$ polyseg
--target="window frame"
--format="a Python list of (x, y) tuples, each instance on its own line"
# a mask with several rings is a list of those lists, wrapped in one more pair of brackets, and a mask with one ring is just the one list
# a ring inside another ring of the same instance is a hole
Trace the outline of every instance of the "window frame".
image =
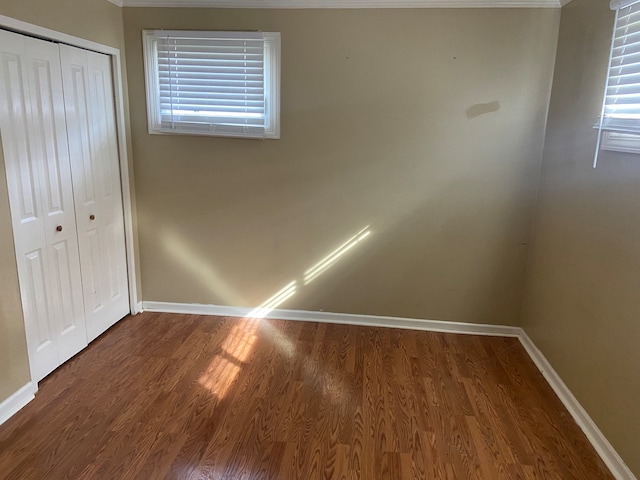
[[(196, 129), (190, 130), (185, 125), (179, 130), (163, 127), (161, 119), (160, 106), (160, 96), (157, 45), (157, 40), (161, 32), (175, 34), (194, 35), (213, 36), (217, 33), (230, 33), (226, 31), (209, 31), (175, 30), (165, 31), (148, 29), (142, 31), (143, 39), (143, 59), (145, 71), (145, 90), (146, 94), (148, 133), (162, 135), (189, 135), (254, 139), (280, 139), (280, 78), (281, 56), (281, 37), (279, 32), (263, 32), (265, 53), (264, 60), (265, 116), (264, 135), (257, 135), (242, 133), (235, 134), (226, 132), (205, 131)], [(215, 125), (214, 121), (209, 125)], [(237, 31), (231, 33), (242, 33)]]
[[(616, 38), (616, 31), (619, 27), (618, 23), (620, 10), (624, 8), (629, 7), (640, 2), (640, 0), (611, 0), (610, 4), (610, 8), (615, 11), (615, 16), (612, 31), (611, 43), (601, 112), (598, 121), (594, 127), (598, 130), (598, 143), (593, 166), (596, 168), (599, 150), (604, 150), (636, 154), (640, 154), (640, 134), (633, 131), (626, 130), (624, 124), (620, 124), (618, 127), (610, 124), (605, 126), (605, 110), (607, 106), (608, 91), (611, 86), (610, 81), (611, 70)], [(636, 93), (640, 94), (640, 87)], [(635, 55), (632, 52), (628, 55)]]

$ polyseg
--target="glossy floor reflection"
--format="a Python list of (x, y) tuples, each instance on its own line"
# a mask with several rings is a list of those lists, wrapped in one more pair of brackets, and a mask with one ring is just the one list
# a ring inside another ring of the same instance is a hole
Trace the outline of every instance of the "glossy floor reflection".
[(122, 321), (43, 382), (35, 400), (0, 428), (0, 479), (418, 479), (613, 479), (590, 445), (515, 339), (299, 322), (146, 313)]

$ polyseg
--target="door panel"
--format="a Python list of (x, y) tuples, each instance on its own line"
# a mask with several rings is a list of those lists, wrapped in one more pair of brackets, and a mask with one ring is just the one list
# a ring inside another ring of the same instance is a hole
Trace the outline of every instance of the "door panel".
[[(80, 268), (67, 139), (58, 45), (0, 30), (0, 128), (5, 159), (20, 285), (33, 381), (38, 381), (70, 356), (82, 349), (87, 343), (81, 292)], [(63, 325), (74, 328), (66, 328), (63, 336)]]
[(25, 254), (23, 258), (23, 266), (21, 279), (29, 293), (26, 298), (27, 302), (23, 306), (25, 318), (29, 317), (31, 334), (27, 333), (29, 342), (30, 358), (34, 357), (37, 361), (31, 362), (31, 370), (32, 378), (42, 378), (56, 368), (59, 364), (58, 344), (56, 332), (57, 328), (54, 319), (50, 313), (46, 280), (47, 274), (42, 250), (38, 249)]
[[(4, 142), (3, 149), (7, 169), (11, 169), (12, 176), (8, 185), (15, 205), (13, 217), (21, 224), (37, 223), (41, 222), (39, 203), (40, 205), (38, 170), (31, 155), (28, 139), (27, 111), (29, 110), (28, 95), (28, 89), (23, 79), (23, 60), (19, 54), (25, 50), (21, 42), (9, 41), (3, 38), (4, 34), (0, 31), (3, 48), (1, 53), (2, 95), (1, 114), (0, 118), (3, 138), (11, 139)], [(35, 231), (39, 230), (40, 225), (32, 227)]]
[(99, 238), (99, 233), (97, 228), (92, 228), (86, 231), (86, 238), (89, 251), (89, 258), (82, 264), (86, 266), (88, 278), (87, 286), (85, 286), (85, 301), (88, 309), (93, 314), (98, 314), (104, 307), (104, 303), (101, 298), (104, 291), (102, 283), (103, 276), (101, 270), (101, 252)]
[(29, 134), (33, 139), (35, 155), (43, 161), (40, 186), (43, 197), (42, 203), (50, 282), (51, 314), (56, 321), (58, 338), (59, 365), (88, 345), (81, 287), (81, 278), (74, 204), (63, 95), (58, 45), (28, 38), (26, 43), (28, 63), (27, 71), (31, 94), (31, 129)]
[(88, 343), (81, 290), (81, 279), (79, 267), (79, 258), (76, 235), (74, 234), (49, 246), (48, 250), (49, 254), (50, 271), (52, 276), (52, 306), (56, 316), (59, 320), (58, 324), (59, 334), (59, 364), (63, 363), (84, 348)]
[[(29, 300), (29, 309), (35, 324), (37, 326), (35, 348), (40, 351), (47, 347), (51, 342), (55, 341), (55, 325), (52, 325), (47, 299), (46, 270), (42, 250), (38, 249), (25, 254), (26, 276), (26, 280), (30, 291)], [(53, 356), (57, 359), (57, 354)]]
[(128, 287), (122, 201), (114, 110), (110, 60), (108, 56), (68, 46), (60, 46), (62, 66), (75, 201), (81, 266), (83, 278), (85, 311), (89, 339), (92, 340), (129, 312)]
[(44, 166), (45, 175), (46, 199), (44, 206), (49, 216), (64, 211), (64, 205), (60, 173), (60, 160), (58, 155), (56, 133), (54, 121), (55, 115), (53, 107), (53, 98), (51, 72), (49, 63), (41, 60), (34, 59), (29, 66), (29, 75), (33, 86), (34, 100), (32, 107), (34, 115), (33, 122), (37, 129), (36, 133), (42, 140), (42, 144), (37, 145), (42, 151), (36, 152), (49, 160)]

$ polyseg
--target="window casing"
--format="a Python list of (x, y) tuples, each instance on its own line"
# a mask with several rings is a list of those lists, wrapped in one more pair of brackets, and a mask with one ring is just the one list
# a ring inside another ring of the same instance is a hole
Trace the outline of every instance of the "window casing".
[(148, 125), (150, 134), (185, 134), (253, 138), (279, 138), (280, 122), (279, 106), (280, 34), (273, 32), (170, 31), (164, 30), (144, 30), (143, 36), (146, 82)]

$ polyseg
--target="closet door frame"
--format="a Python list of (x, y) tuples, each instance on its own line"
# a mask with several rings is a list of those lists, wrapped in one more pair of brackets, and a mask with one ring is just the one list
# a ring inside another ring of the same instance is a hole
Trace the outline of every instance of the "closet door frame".
[(2, 15), (0, 15), (0, 27), (9, 30), (42, 39), (54, 41), (108, 55), (111, 61), (112, 76), (115, 99), (116, 126), (123, 205), (127, 270), (129, 289), (129, 303), (131, 314), (136, 314), (142, 312), (142, 303), (138, 302), (137, 293), (136, 262), (134, 250), (134, 239), (131, 196), (129, 166), (125, 122), (122, 74), (120, 50), (115, 48), (25, 22)]

